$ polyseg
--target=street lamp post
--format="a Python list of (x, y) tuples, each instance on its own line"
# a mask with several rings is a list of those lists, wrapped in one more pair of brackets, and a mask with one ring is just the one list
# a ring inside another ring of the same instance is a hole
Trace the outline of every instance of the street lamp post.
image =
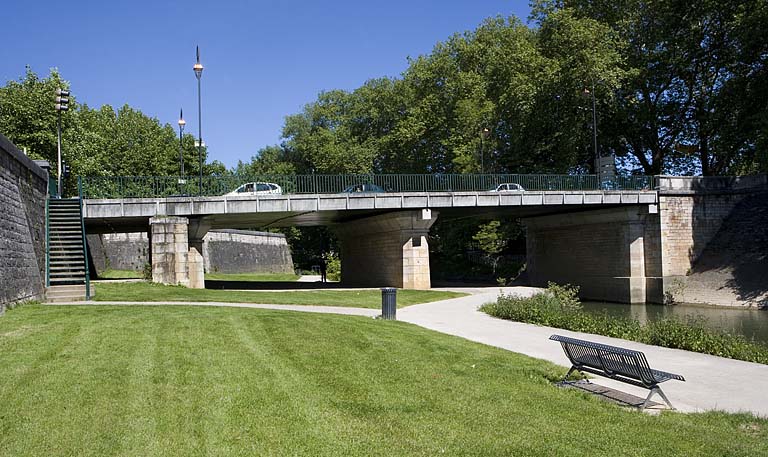
[(180, 111), (180, 116), (178, 121), (179, 129), (179, 147), (180, 169), (180, 185), (184, 179), (185, 174), (182, 144), (183, 136), (183, 132), (186, 122), (183, 117), (183, 108)]
[(63, 177), (64, 171), (62, 155), (62, 143), (61, 120), (61, 112), (69, 110), (69, 100), (70, 92), (67, 90), (57, 89), (55, 93), (55, 108), (57, 112), (57, 189), (58, 193), (57, 198), (61, 198), (63, 195)]
[(202, 140), (201, 115), (201, 81), (202, 73), (204, 68), (200, 61), (199, 45), (196, 48), (196, 56), (197, 60), (193, 67), (193, 70), (196, 76), (198, 84), (198, 124), (199, 128), (198, 137), (199, 172), (199, 193), (202, 197), (203, 190), (202, 186), (203, 172), (202, 146), (203, 144)]
[(594, 166), (595, 174), (599, 176), (599, 155), (598, 148), (597, 131), (596, 108), (596, 103), (594, 87), (594, 81), (592, 81), (591, 90), (585, 87), (583, 93), (586, 97), (591, 95), (592, 105), (592, 120), (594, 148)]
[(490, 129), (486, 127), (485, 127), (481, 130), (480, 134), (481, 164), (481, 174), (484, 174), (484, 140), (485, 140), (489, 137), (490, 133)]

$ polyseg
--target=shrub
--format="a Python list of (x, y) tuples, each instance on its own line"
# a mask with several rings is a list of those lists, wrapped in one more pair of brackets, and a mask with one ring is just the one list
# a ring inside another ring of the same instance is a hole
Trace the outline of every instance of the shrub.
[(327, 280), (332, 281), (340, 281), (341, 277), (341, 266), (339, 257), (335, 253), (331, 253), (328, 257), (326, 267), (326, 276)]
[(636, 319), (613, 317), (606, 314), (592, 314), (582, 311), (580, 303), (577, 298), (578, 288), (570, 285), (560, 286), (550, 282), (548, 289), (531, 297), (524, 298), (511, 295), (501, 295), (496, 302), (483, 305), (480, 309), (490, 315), (499, 318), (636, 341), (648, 344), (697, 352), (753, 362), (768, 364), (768, 346), (748, 341), (744, 337), (721, 333), (705, 328), (705, 319), (689, 317), (684, 321), (668, 318), (642, 325)]
[(148, 262), (143, 265), (142, 274), (143, 279), (148, 281), (152, 281), (152, 265)]

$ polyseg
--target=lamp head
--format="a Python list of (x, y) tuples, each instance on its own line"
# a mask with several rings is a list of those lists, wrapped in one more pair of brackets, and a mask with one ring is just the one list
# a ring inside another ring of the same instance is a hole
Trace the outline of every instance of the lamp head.
[(180, 116), (178, 122), (179, 127), (183, 129), (184, 125), (185, 127), (186, 122), (183, 117), (183, 110), (184, 109), (180, 110)]
[(199, 45), (196, 48), (196, 62), (193, 67), (193, 71), (194, 71), (197, 78), (200, 79), (204, 68), (200, 61)]

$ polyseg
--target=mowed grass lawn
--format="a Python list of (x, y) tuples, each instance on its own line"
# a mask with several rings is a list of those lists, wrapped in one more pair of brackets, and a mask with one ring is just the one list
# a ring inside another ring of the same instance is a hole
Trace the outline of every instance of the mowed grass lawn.
[(128, 270), (119, 270), (107, 269), (98, 274), (99, 278), (104, 279), (138, 279), (142, 277), (142, 272), (138, 271)]
[(70, 455), (87, 456), (289, 455), (330, 456), (407, 455), (572, 456), (768, 456), (768, 421), (746, 415), (665, 413), (659, 416), (628, 411), (572, 390), (556, 388), (550, 383), (566, 370), (542, 361), (398, 322), (356, 317), (267, 310), (206, 307), (123, 307), (26, 305), (7, 312), (0, 322), (0, 456)]
[(205, 273), (205, 279), (210, 280), (239, 281), (252, 281), (256, 282), (273, 281), (295, 281), (299, 279), (299, 276), (291, 273)]
[[(171, 286), (141, 281), (143, 282), (113, 283), (104, 282), (95, 284), (96, 295), (92, 298), (96, 301), (149, 301), (154, 302), (175, 301), (281, 304), (336, 306), (366, 308), (381, 308), (381, 291), (377, 289), (345, 290), (309, 290), (273, 292), (267, 291), (252, 291), (191, 289), (180, 286)], [(399, 307), (454, 298), (466, 295), (460, 293), (425, 290), (397, 290), (397, 303)]]

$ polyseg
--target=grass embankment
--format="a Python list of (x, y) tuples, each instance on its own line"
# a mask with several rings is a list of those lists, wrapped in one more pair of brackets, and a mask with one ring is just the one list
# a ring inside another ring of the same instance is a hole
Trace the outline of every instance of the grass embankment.
[(547, 291), (530, 297), (504, 296), (499, 297), (496, 302), (484, 305), (479, 309), (494, 317), (552, 327), (625, 339), (658, 346), (680, 349), (759, 363), (768, 364), (768, 346), (747, 340), (743, 336), (720, 333), (705, 327), (701, 319), (678, 320), (674, 318), (667, 318), (642, 324), (634, 319), (587, 313), (582, 310), (576, 295), (578, 289), (567, 286), (563, 287), (551, 283)]
[(9, 311), (0, 321), (0, 455), (27, 456), (52, 455), (313, 455), (542, 455), (752, 456), (768, 455), (768, 421), (747, 415), (667, 413), (653, 416), (623, 409), (570, 389), (558, 389), (550, 383), (566, 370), (542, 361), (398, 322), (343, 316), (211, 307), (63, 307), (32, 305)]
[(299, 280), (299, 276), (291, 273), (205, 273), (205, 280), (239, 281), (268, 282), (287, 282)]
[[(134, 282), (130, 283), (100, 283), (96, 285), (95, 301), (141, 301), (160, 302), (177, 301), (277, 304), (316, 305), (367, 308), (381, 308), (381, 291), (377, 289), (345, 290), (297, 290), (275, 292), (269, 291), (245, 291), (225, 290), (191, 289), (180, 286), (171, 286), (146, 282)], [(396, 303), (399, 307), (454, 298), (466, 295), (460, 293), (424, 290), (398, 290)]]
[(138, 279), (142, 278), (142, 272), (138, 271), (128, 270), (119, 270), (107, 269), (98, 274), (99, 279)]

